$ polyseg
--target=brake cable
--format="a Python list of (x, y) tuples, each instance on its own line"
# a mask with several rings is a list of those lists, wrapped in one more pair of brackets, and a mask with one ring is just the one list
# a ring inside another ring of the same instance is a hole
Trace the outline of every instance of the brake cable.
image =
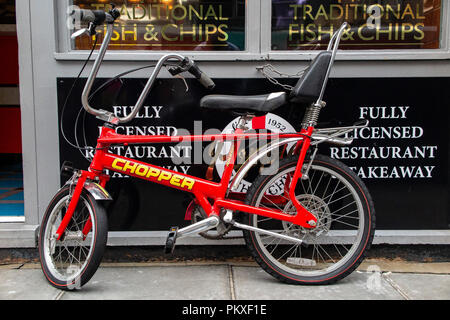
[[(82, 68), (74, 82), (71, 87), (67, 96), (61, 112), (60, 125), (60, 127), (61, 133), (66, 142), (67, 143), (74, 148), (78, 149), (81, 153), (84, 157), (84, 155), (81, 150), (84, 150), (88, 148), (83, 148), (78, 145), (73, 144), (67, 137), (65, 134), (64, 129), (64, 120), (63, 122), (65, 110), (67, 106), (68, 101), (72, 93), (75, 86), (79, 80), (93, 53), (97, 44), (98, 37), (95, 37), (94, 43), (92, 48)], [(76, 134), (76, 129), (75, 131), (75, 136)]]

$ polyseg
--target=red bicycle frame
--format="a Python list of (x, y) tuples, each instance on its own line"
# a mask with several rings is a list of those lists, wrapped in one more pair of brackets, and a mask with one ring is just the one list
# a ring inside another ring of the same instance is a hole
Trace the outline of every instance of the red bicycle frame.
[[(59, 241), (71, 219), (86, 181), (91, 180), (99, 181), (104, 188), (110, 176), (103, 174), (105, 169), (170, 187), (192, 193), (195, 197), (197, 202), (203, 209), (208, 217), (212, 215), (219, 216), (221, 209), (244, 212), (293, 223), (309, 229), (315, 227), (317, 221), (316, 217), (303, 207), (296, 198), (294, 192), (297, 182), (302, 176), (302, 169), (305, 158), (310, 145), (311, 135), (315, 128), (302, 129), (300, 133), (286, 134), (256, 133), (246, 133), (239, 128), (232, 134), (180, 136), (148, 136), (126, 135), (117, 134), (113, 128), (107, 126), (103, 126), (98, 140), (95, 154), (88, 171), (80, 171), (78, 180), (65, 215), (56, 233)], [(277, 139), (300, 138), (295, 149), (299, 155), (298, 163), (290, 184), (289, 189), (285, 191), (297, 210), (297, 215), (286, 214), (279, 210), (249, 206), (242, 201), (226, 197), (232, 173), (237, 157), (237, 152), (243, 140), (251, 138)], [(190, 142), (204, 142), (213, 141), (232, 141), (233, 145), (228, 155), (223, 175), (219, 183), (210, 181), (117, 155), (109, 152), (109, 148), (113, 145)], [(87, 235), (91, 228), (91, 221), (88, 221), (83, 229), (83, 234)]]

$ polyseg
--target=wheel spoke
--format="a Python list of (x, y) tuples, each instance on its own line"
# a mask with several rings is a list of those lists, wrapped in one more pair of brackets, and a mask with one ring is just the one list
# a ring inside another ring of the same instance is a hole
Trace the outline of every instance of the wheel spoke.
[(298, 245), (294, 245), (282, 255), (277, 259), (279, 261), (290, 252), (293, 251), (291, 252), (295, 252), (297, 247), (298, 247)]

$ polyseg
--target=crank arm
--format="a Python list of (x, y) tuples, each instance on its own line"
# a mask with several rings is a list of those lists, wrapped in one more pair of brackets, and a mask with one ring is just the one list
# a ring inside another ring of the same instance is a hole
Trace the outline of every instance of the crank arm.
[(212, 215), (208, 218), (200, 221), (196, 223), (186, 227), (178, 230), (177, 233), (177, 238), (185, 237), (190, 235), (197, 234), (203, 232), (205, 232), (218, 226), (220, 222), (220, 219), (216, 216)]

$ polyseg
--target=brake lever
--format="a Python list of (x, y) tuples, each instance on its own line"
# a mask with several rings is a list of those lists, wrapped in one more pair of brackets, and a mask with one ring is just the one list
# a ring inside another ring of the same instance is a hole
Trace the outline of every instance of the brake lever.
[(82, 35), (87, 34), (89, 33), (88, 29), (84, 28), (85, 29), (81, 29), (75, 32), (71, 35), (71, 39), (73, 40), (77, 38)]
[(185, 92), (186, 94), (189, 90), (189, 88), (185, 78), (182, 76), (178, 74), (178, 75), (173, 76), (182, 80), (186, 88)]

